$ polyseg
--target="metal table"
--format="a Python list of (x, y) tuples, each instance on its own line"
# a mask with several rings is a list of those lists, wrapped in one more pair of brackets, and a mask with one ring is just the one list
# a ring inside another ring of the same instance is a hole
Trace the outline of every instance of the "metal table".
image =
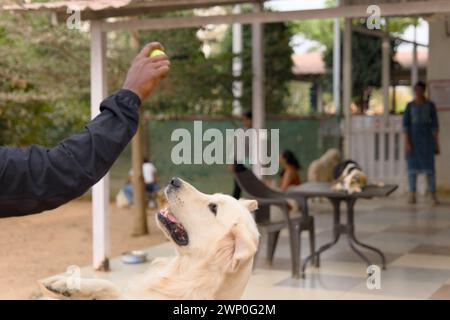
[[(373, 263), (355, 246), (359, 246), (375, 252), (381, 257), (382, 266), (385, 270), (386, 260), (382, 251), (377, 248), (371, 246), (363, 243), (358, 240), (355, 235), (354, 216), (354, 208), (356, 201), (360, 198), (370, 199), (377, 197), (387, 197), (397, 189), (398, 185), (387, 185), (383, 186), (369, 185), (364, 188), (362, 192), (350, 195), (345, 192), (337, 191), (332, 191), (330, 183), (320, 183), (311, 182), (300, 185), (286, 194), (294, 194), (305, 199), (302, 209), (308, 214), (307, 198), (322, 197), (327, 198), (331, 203), (333, 207), (333, 240), (319, 248), (316, 252), (308, 256), (305, 260), (302, 266), (302, 277), (304, 277), (307, 263), (312, 261), (316, 267), (320, 267), (320, 254), (335, 245), (338, 241), (341, 234), (347, 234), (350, 248), (369, 265)], [(341, 202), (345, 202), (347, 206), (347, 220), (345, 224), (340, 221), (341, 216), (340, 207)]]

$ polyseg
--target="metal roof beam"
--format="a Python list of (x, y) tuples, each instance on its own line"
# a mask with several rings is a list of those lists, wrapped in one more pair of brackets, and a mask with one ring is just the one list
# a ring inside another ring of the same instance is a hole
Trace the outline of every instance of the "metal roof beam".
[[(298, 20), (319, 19), (328, 19), (337, 17), (352, 18), (367, 17), (367, 5), (353, 5), (351, 6), (345, 6), (321, 9), (275, 12), (257, 12), (227, 15), (205, 16), (170, 17), (140, 20), (132, 20), (112, 22), (103, 22), (102, 27), (104, 31), (134, 30), (145, 29), (164, 29), (179, 28), (198, 27), (209, 24), (227, 24), (240, 23), (244, 24), (259, 23), (269, 23)], [(446, 13), (450, 12), (450, 1), (444, 0), (434, 0), (432, 1), (419, 1), (407, 3), (396, 3), (380, 4), (381, 13), (382, 17), (397, 16), (404, 16), (427, 15), (438, 13)]]

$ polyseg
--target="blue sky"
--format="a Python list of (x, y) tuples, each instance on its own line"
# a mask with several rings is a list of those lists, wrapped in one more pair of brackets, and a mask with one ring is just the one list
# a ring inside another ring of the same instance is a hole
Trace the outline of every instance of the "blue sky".
[[(266, 6), (274, 10), (279, 11), (301, 10), (312, 9), (317, 9), (325, 7), (325, 0), (274, 0), (266, 2)], [(417, 40), (421, 43), (428, 44), (428, 24), (424, 21), (417, 29)], [(297, 37), (294, 42), (302, 44), (298, 45), (295, 45), (294, 48), (297, 53), (302, 53), (309, 49), (313, 44), (313, 43), (306, 41), (301, 37)], [(414, 28), (411, 27), (406, 30), (402, 37), (409, 40), (414, 40)], [(410, 50), (412, 46), (403, 44), (399, 48), (399, 50)]]

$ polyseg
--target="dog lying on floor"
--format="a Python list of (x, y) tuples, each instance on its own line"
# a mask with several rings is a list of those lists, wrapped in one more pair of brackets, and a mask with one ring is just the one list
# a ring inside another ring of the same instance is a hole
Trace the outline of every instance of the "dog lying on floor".
[(257, 209), (257, 200), (237, 200), (230, 196), (221, 194), (205, 195), (186, 182), (178, 178), (173, 178), (165, 190), (168, 206), (156, 215), (157, 224), (173, 243), (177, 252), (175, 257), (155, 259), (147, 272), (139, 276), (123, 291), (111, 282), (101, 279), (80, 279), (80, 287), (72, 288), (66, 276), (57, 276), (49, 278), (40, 283), (41, 289), (45, 295), (60, 299), (202, 299), (240, 299), (251, 275), (253, 259), (258, 247), (259, 235), (256, 224), (250, 212)]
[(333, 190), (338, 191), (345, 191), (349, 194), (358, 193), (366, 186), (367, 180), (366, 176), (358, 164), (354, 161), (350, 160), (345, 161), (341, 162), (335, 167), (333, 174), (334, 181), (332, 187)]

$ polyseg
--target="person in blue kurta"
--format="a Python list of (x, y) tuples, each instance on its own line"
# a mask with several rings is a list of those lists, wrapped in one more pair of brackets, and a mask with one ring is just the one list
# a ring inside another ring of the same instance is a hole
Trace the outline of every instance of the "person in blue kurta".
[(436, 192), (435, 169), (435, 155), (440, 153), (438, 133), (439, 128), (436, 107), (434, 103), (426, 98), (425, 94), (426, 88), (426, 84), (420, 81), (414, 86), (415, 98), (413, 101), (409, 102), (403, 116), (403, 125), (405, 136), (406, 155), (409, 187), (408, 203), (416, 203), (416, 185), (418, 173), (425, 173), (427, 177), (429, 196), (433, 204), (437, 204)]

